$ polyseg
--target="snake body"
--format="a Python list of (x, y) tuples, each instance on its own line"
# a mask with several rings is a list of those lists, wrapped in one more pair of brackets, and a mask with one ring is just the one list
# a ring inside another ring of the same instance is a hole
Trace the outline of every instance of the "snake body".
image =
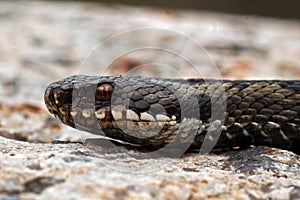
[(75, 75), (50, 84), (47, 88), (44, 95), (45, 103), (49, 111), (65, 124), (78, 129), (120, 140), (147, 148), (161, 148), (173, 143), (185, 146), (188, 149), (198, 149), (207, 143), (215, 148), (224, 150), (236, 147), (247, 148), (252, 145), (261, 145), (286, 149), (300, 153), (300, 81), (296, 80), (217, 80), (195, 79), (162, 79), (156, 78), (109, 76), (101, 77), (95, 76)]

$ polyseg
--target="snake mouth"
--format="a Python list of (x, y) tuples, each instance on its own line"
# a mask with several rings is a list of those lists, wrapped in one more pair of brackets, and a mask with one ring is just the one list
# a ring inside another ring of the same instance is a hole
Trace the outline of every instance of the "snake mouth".
[(74, 126), (73, 119), (71, 115), (70, 116), (70, 112), (72, 105), (72, 87), (68, 86), (68, 87), (65, 86), (63, 87), (59, 84), (57, 82), (50, 84), (45, 91), (44, 96), (44, 100), (47, 108), (49, 112), (53, 114), (57, 119), (62, 121), (64, 123), (71, 126)]

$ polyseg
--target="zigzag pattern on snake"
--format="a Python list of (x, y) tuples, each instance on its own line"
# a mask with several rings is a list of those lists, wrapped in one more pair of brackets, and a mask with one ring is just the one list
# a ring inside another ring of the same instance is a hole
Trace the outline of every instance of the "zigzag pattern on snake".
[(251, 145), (261, 145), (286, 149), (300, 153), (300, 81), (296, 80), (234, 80), (176, 79), (163, 79), (155, 78), (110, 76), (102, 77), (94, 76), (76, 75), (50, 84), (46, 90), (44, 98), (48, 110), (65, 124), (78, 129), (139, 145), (145, 148), (159, 148), (175, 141), (180, 144), (188, 144), (188, 149), (199, 149), (205, 141), (212, 141), (214, 148), (227, 150), (235, 147), (247, 148)]

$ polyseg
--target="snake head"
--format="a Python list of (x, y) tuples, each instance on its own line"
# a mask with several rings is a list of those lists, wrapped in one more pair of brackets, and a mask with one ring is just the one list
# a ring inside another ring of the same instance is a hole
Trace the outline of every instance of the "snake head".
[(192, 117), (185, 119), (185, 123), (181, 123), (181, 113), (182, 115), (181, 105), (186, 105), (182, 108), (189, 114), (195, 110), (189, 102), (189, 97), (188, 85), (177, 83), (173, 85), (171, 81), (150, 78), (132, 77), (103, 77), (76, 75), (50, 84), (45, 92), (45, 102), (48, 109), (57, 119), (68, 125), (77, 129), (87, 131), (94, 134), (103, 135), (113, 138), (127, 141), (132, 143), (153, 146), (158, 146), (162, 143), (168, 143), (176, 136), (176, 132), (183, 125), (187, 127), (182, 127), (186, 132), (193, 129)]
[[(89, 120), (86, 116), (93, 112), (97, 101), (97, 106), (105, 106), (109, 105), (110, 100), (110, 96), (112, 93), (113, 87), (109, 84), (113, 83), (113, 77), (96, 77), (90, 76), (76, 75), (51, 83), (46, 89), (44, 95), (44, 99), (46, 106), (50, 113), (54, 115), (57, 119), (70, 126), (75, 127), (77, 123)], [(83, 119), (78, 119), (78, 115), (83, 117)]]

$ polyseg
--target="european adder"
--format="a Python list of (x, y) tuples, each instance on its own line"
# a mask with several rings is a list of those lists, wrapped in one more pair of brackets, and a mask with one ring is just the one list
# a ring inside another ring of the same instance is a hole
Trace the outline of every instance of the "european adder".
[(232, 80), (179, 79), (167, 79), (136, 77), (122, 77), (112, 76), (104, 77), (76, 75), (50, 84), (46, 90), (44, 98), (48, 110), (65, 124), (78, 129), (120, 140), (147, 148), (160, 148), (170, 143), (185, 144), (190, 150), (199, 149), (204, 141), (218, 149), (224, 150), (236, 147), (247, 148), (252, 145), (261, 145), (286, 149), (300, 154), (300, 80)]

